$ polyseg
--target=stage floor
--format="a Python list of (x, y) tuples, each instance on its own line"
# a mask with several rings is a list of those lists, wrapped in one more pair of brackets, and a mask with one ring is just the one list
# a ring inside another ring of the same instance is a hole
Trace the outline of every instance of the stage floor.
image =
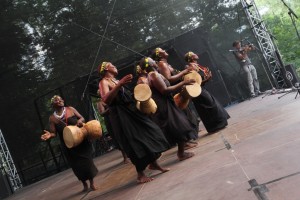
[(137, 184), (135, 169), (132, 164), (122, 164), (121, 153), (116, 150), (95, 159), (99, 172), (95, 179), (95, 183), (99, 186), (99, 190), (82, 193), (78, 193), (82, 188), (81, 183), (75, 177), (70, 169), (34, 184), (21, 189), (7, 199), (52, 199), (68, 199), (135, 200), (187, 200), (191, 199), (212, 200), (254, 200), (258, 199), (269, 200), (299, 200), (300, 192), (300, 98), (295, 99), (296, 92), (293, 92), (279, 99), (280, 94), (260, 96), (226, 108), (231, 116), (228, 127), (222, 131), (208, 136), (201, 122), (200, 127), (198, 146), (190, 150), (196, 154), (193, 158), (179, 162), (176, 155), (176, 148), (171, 149), (163, 154), (159, 162), (162, 166), (172, 168), (169, 172), (162, 174), (156, 171), (146, 170), (147, 174), (155, 178), (152, 182), (144, 184)]

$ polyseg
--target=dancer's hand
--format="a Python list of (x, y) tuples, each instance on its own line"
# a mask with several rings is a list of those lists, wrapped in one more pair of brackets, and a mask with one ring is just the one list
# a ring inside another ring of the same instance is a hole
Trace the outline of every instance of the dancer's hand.
[(41, 137), (42, 140), (45, 141), (51, 138), (52, 136), (50, 132), (46, 130), (44, 130), (44, 133)]
[(192, 85), (197, 82), (196, 81), (195, 79), (188, 79), (183, 81), (184, 83), (184, 85)]
[(187, 68), (182, 71), (183, 72), (183, 76), (184, 75), (191, 73), (192, 69), (193, 71), (193, 66), (192, 68), (191, 66)]
[(133, 78), (133, 75), (131, 74), (129, 74), (125, 76), (117, 83), (122, 86), (126, 84), (131, 82)]

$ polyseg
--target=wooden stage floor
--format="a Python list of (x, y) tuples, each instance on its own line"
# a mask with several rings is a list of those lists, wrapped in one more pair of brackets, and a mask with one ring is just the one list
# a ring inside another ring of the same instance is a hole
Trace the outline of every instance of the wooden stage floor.
[(137, 184), (135, 170), (132, 164), (122, 164), (121, 153), (116, 150), (95, 159), (99, 172), (95, 179), (95, 183), (99, 186), (99, 190), (80, 193), (82, 186), (70, 169), (19, 190), (7, 199), (36, 199), (43, 200), (74, 199), (129, 200), (188, 200), (192, 199), (209, 200), (300, 200), (300, 98), (295, 99), (296, 92), (293, 92), (279, 99), (277, 98), (283, 94), (260, 96), (226, 108), (231, 116), (228, 127), (222, 131), (208, 136), (201, 122), (199, 135), (198, 146), (190, 150), (196, 154), (193, 158), (179, 162), (176, 155), (176, 148), (171, 149), (163, 154), (159, 162), (162, 166), (172, 168), (169, 172), (162, 174), (156, 171), (146, 170), (147, 174), (155, 178), (152, 182), (144, 184)]

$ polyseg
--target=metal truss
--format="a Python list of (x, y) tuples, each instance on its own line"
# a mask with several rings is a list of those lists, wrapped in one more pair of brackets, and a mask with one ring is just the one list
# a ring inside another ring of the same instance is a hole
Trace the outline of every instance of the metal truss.
[(13, 191), (15, 191), (18, 189), (22, 188), (22, 184), (20, 178), (18, 174), (12, 158), (8, 148), (7, 146), (1, 130), (0, 131), (0, 163), (9, 179)]
[(277, 88), (283, 88), (287, 86), (287, 85), (284, 78), (285, 69), (279, 52), (276, 46), (273, 42), (272, 38), (273, 36), (268, 31), (265, 24), (262, 19), (259, 13), (256, 5), (254, 1), (255, 0), (246, 1), (248, 0), (241, 0), (241, 3), (248, 19), (251, 26), (251, 28), (256, 38), (265, 60), (268, 66), (269, 71)]

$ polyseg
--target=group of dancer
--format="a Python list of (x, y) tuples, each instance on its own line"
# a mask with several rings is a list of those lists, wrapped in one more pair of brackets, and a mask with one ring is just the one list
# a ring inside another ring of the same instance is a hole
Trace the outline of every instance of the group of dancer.
[[(160, 48), (156, 48), (150, 57), (145, 57), (140, 60), (139, 65), (139, 78), (136, 84), (144, 83), (149, 85), (152, 92), (152, 97), (157, 105), (157, 109), (155, 113), (151, 115), (144, 114), (137, 109), (136, 102), (131, 91), (125, 86), (133, 81), (133, 74), (126, 75), (119, 80), (117, 79), (118, 71), (116, 67), (110, 62), (104, 62), (99, 66), (98, 71), (100, 75), (99, 92), (102, 101), (106, 104), (110, 112), (106, 115), (111, 133), (118, 147), (122, 152), (124, 156), (124, 161), (128, 157), (136, 169), (137, 175), (137, 183), (144, 183), (154, 180), (143, 172), (147, 167), (152, 170), (158, 170), (163, 173), (169, 171), (169, 168), (164, 168), (158, 164), (158, 159), (162, 154), (173, 146), (177, 144), (177, 157), (180, 162), (194, 156), (193, 152), (186, 151), (187, 147), (195, 147), (199, 143), (195, 142), (198, 137), (198, 124), (195, 126), (196, 119), (191, 119), (193, 115), (188, 116), (186, 110), (181, 109), (176, 106), (173, 99), (173, 95), (178, 92), (184, 87), (195, 83), (194, 79), (183, 79), (184, 76), (194, 70), (198, 72), (202, 77), (202, 93), (197, 97), (192, 99), (195, 108), (208, 133), (212, 134), (226, 127), (229, 116), (227, 112), (223, 107), (205, 88), (205, 83), (211, 79), (212, 75), (209, 69), (198, 64), (198, 56), (192, 52), (185, 53), (185, 59), (187, 64), (184, 70), (180, 71), (175, 70), (167, 61), (169, 55), (166, 51)], [(84, 144), (89, 142), (85, 141), (75, 148), (69, 149), (65, 147), (70, 165), (78, 179), (82, 181), (85, 191), (87, 187), (86, 179), (90, 181), (90, 189), (96, 189), (93, 179), (97, 172), (96, 168), (91, 157), (82, 154), (89, 154), (89, 146)], [(41, 137), (44, 141), (54, 137), (58, 133), (63, 144), (62, 132), (62, 128), (69, 124), (76, 124), (80, 126), (83, 120), (82, 116), (72, 107), (65, 107), (62, 100), (59, 96), (55, 96), (51, 102), (55, 111), (50, 117), (50, 132), (46, 131)], [(74, 123), (71, 118), (77, 119)]]

